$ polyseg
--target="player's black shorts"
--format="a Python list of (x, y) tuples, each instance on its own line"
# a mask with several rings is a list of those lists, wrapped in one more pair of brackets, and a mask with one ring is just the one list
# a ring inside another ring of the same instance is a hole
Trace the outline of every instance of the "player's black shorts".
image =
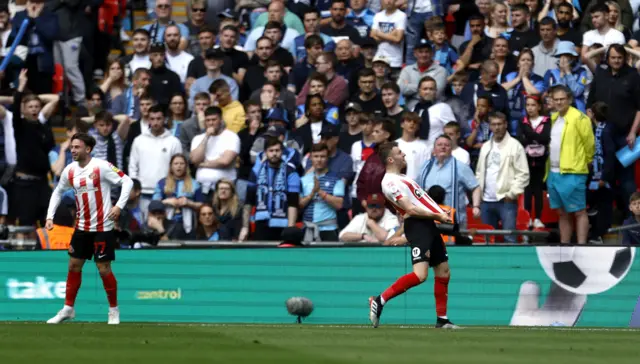
[(411, 248), (410, 256), (413, 264), (424, 262), (428, 262), (430, 266), (434, 267), (444, 262), (448, 262), (448, 257), (445, 245), (434, 221), (433, 220), (414, 218), (407, 218), (404, 222), (404, 229), (405, 235)]
[(116, 239), (114, 231), (96, 232), (89, 232), (76, 229), (72, 236), (68, 253), (71, 257), (80, 259), (91, 260), (92, 258), (97, 262), (115, 261), (115, 257)]

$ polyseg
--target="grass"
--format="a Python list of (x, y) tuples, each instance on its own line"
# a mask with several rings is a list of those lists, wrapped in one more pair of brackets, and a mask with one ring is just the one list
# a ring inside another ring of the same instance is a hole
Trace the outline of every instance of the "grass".
[(127, 324), (112, 327), (105, 324), (69, 323), (55, 326), (38, 323), (0, 323), (0, 363), (63, 363), (67, 364), (108, 363), (155, 363), (268, 363), (323, 364), (378, 363), (392, 364), (407, 363), (489, 363), (493, 364), (560, 363), (638, 363), (640, 331), (633, 330), (539, 329), (509, 328), (468, 328), (453, 331), (437, 330), (427, 327), (382, 326), (377, 329), (355, 326), (273, 325), (247, 325)]

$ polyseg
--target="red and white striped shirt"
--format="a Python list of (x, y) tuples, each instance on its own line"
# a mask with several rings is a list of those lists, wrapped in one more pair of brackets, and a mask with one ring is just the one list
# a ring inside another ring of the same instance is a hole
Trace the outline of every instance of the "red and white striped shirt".
[(436, 203), (432, 199), (417, 183), (405, 175), (392, 173), (386, 173), (382, 181), (382, 190), (385, 197), (395, 208), (402, 217), (406, 211), (400, 207), (398, 201), (404, 197), (408, 198), (411, 203), (416, 206), (420, 206), (425, 208), (432, 213), (444, 213), (444, 210)]
[(112, 207), (111, 198), (111, 185), (122, 185), (120, 197), (116, 205), (123, 209), (127, 203), (133, 183), (131, 179), (111, 163), (92, 157), (88, 164), (83, 168), (76, 162), (71, 163), (63, 170), (58, 183), (52, 195), (47, 214), (47, 219), (52, 219), (59, 204), (64, 191), (70, 188), (74, 188), (77, 211), (77, 218), (76, 229), (94, 232), (109, 231), (114, 228), (114, 221), (107, 218)]

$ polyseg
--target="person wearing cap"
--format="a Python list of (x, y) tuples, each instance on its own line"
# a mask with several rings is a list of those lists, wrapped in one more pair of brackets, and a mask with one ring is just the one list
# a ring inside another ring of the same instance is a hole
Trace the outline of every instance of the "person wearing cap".
[(416, 63), (405, 67), (401, 72), (397, 82), (402, 94), (405, 98), (406, 105), (409, 110), (413, 109), (414, 105), (418, 103), (418, 84), (421, 79), (426, 76), (432, 77), (436, 82), (437, 88), (437, 92), (436, 96), (438, 99), (442, 97), (447, 84), (447, 78), (448, 74), (445, 68), (436, 64), (433, 60), (433, 49), (430, 43), (426, 39), (422, 39), (413, 47), (413, 52), (416, 59)]
[(229, 86), (233, 100), (239, 100), (239, 90), (238, 85), (234, 79), (226, 75), (222, 74), (222, 68), (224, 61), (225, 55), (223, 51), (219, 49), (210, 49), (206, 51), (205, 58), (205, 66), (207, 70), (207, 75), (204, 76), (195, 80), (191, 87), (189, 94), (189, 107), (192, 111), (195, 95), (201, 92), (208, 92), (210, 86), (215, 80), (222, 79), (226, 81)]
[(567, 41), (560, 41), (556, 50), (555, 55), (559, 59), (557, 67), (546, 72), (543, 83), (545, 88), (549, 88), (558, 84), (562, 84), (568, 86), (573, 93), (577, 108), (582, 112), (586, 112), (586, 107), (585, 90), (591, 82), (590, 75), (586, 68), (581, 65), (578, 61), (579, 56), (575, 49), (575, 45), (571, 42)]
[[(297, 63), (304, 63), (305, 57), (307, 57), (309, 47), (307, 47), (307, 39), (313, 35), (321, 37), (322, 45), (316, 55), (324, 49), (324, 51), (330, 52), (335, 49), (336, 45), (332, 38), (327, 35), (320, 32), (320, 13), (317, 8), (308, 8), (303, 12), (304, 33), (303, 33), (294, 39), (294, 48), (290, 50), (296, 59)], [(315, 55), (313, 58), (313, 62), (308, 62), (313, 66), (315, 62)], [(314, 46), (318, 43), (314, 42)]]
[(250, 151), (251, 161), (255, 164), (263, 162), (265, 158), (264, 149), (265, 142), (268, 137), (277, 137), (283, 144), (282, 158), (288, 163), (292, 163), (297, 170), (302, 171), (301, 166), (301, 149), (300, 144), (289, 130), (289, 121), (287, 113), (283, 108), (275, 107), (266, 112), (265, 119), (267, 126), (265, 133), (256, 137)]
[(299, 201), (299, 206), (301, 210), (305, 227), (305, 241), (338, 241), (338, 231), (337, 210), (342, 209), (345, 193), (345, 183), (328, 165), (328, 146), (323, 143), (313, 144), (310, 152), (312, 167), (301, 179), (301, 197)]
[(274, 0), (269, 3), (267, 12), (260, 14), (253, 23), (253, 29), (264, 26), (269, 21), (277, 21), (284, 24), (287, 28), (291, 28), (300, 34), (304, 34), (305, 30), (304, 26), (298, 15), (288, 10), (284, 3), (284, 0)]
[(207, 25), (206, 19), (207, 7), (207, 0), (192, 0), (190, 3), (190, 7), (188, 10), (189, 17), (183, 24), (189, 31), (188, 45), (185, 50), (193, 56), (195, 57), (199, 55), (202, 50), (199, 43), (198, 38), (201, 29)]
[[(405, 30), (407, 25), (407, 14), (398, 8), (395, 0), (382, 0), (381, 2), (384, 9), (376, 14), (374, 17), (370, 33), (372, 38), (379, 42), (377, 54), (386, 56), (390, 61), (392, 69), (396, 75), (403, 64)], [(417, 38), (421, 34), (416, 34)], [(422, 29), (421, 25), (418, 29)]]
[(380, 116), (384, 114), (385, 108), (380, 95), (375, 86), (376, 76), (374, 71), (369, 68), (361, 68), (358, 72), (358, 76), (357, 80), (359, 91), (352, 96), (350, 100), (352, 102), (357, 102), (362, 108), (363, 112), (371, 113), (377, 116)]
[(377, 52), (378, 45), (376, 41), (370, 37), (365, 37), (361, 42), (361, 48), (362, 52), (361, 53), (363, 57), (364, 62), (363, 66), (369, 68), (373, 67), (373, 60)]
[(151, 77), (148, 92), (151, 94), (158, 104), (169, 104), (171, 95), (181, 92), (183, 88), (179, 76), (174, 72), (167, 68), (166, 63), (165, 47), (164, 43), (151, 44), (150, 51), (151, 70), (149, 70)]
[(390, 81), (390, 66), (389, 61), (386, 57), (382, 56), (375, 56), (372, 61), (372, 64), (370, 68), (374, 71), (376, 78), (376, 88), (381, 90), (382, 85), (389, 81)]
[(143, 26), (142, 28), (147, 30), (150, 34), (151, 43), (161, 43), (164, 39), (164, 33), (168, 25), (176, 25), (179, 27), (181, 36), (180, 43), (180, 49), (185, 50), (189, 43), (189, 30), (187, 26), (183, 24), (176, 24), (176, 22), (172, 20), (172, 0), (156, 0), (155, 9), (155, 14), (157, 17), (156, 21)]
[[(207, 68), (205, 64), (206, 56), (207, 51), (211, 49), (215, 42), (215, 34), (213, 30), (207, 26), (203, 26), (197, 36), (201, 51), (190, 63), (187, 72), (187, 78), (185, 84), (185, 89), (187, 92), (188, 96), (193, 97), (190, 93), (191, 87), (195, 81), (197, 79), (207, 75)], [(234, 68), (232, 59), (225, 55), (222, 61), (221, 73), (232, 78), (234, 72)]]
[(359, 32), (361, 37), (364, 38), (368, 36), (370, 32), (371, 28), (373, 24), (374, 17), (376, 13), (367, 7), (368, 0), (350, 0), (350, 7), (351, 11), (345, 17), (348, 24), (354, 27)]
[(356, 215), (345, 228), (340, 231), (339, 240), (345, 242), (355, 242), (382, 243), (387, 239), (393, 235), (400, 226), (398, 219), (390, 210), (385, 207), (385, 197), (380, 193), (374, 193), (367, 197), (365, 203), (365, 212)]
[(354, 143), (359, 142), (363, 139), (363, 126), (360, 122), (360, 117), (362, 113), (362, 109), (358, 103), (354, 102), (349, 102), (345, 107), (345, 115), (346, 127), (340, 133), (338, 148), (348, 154), (351, 154), (351, 149)]
[(165, 31), (164, 38), (166, 46), (166, 60), (167, 68), (176, 73), (180, 78), (181, 83), (185, 83), (187, 77), (187, 73), (189, 65), (194, 58), (194, 56), (179, 48), (180, 37), (179, 28), (175, 25), (168, 25)]

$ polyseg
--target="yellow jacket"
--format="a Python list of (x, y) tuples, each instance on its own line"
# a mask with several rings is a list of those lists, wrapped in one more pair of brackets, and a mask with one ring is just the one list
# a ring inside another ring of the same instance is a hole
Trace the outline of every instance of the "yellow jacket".
[(226, 126), (226, 128), (236, 133), (243, 129), (246, 125), (246, 117), (243, 105), (237, 101), (232, 101), (231, 103), (221, 108), (223, 113), (222, 116)]
[[(585, 174), (589, 174), (588, 164), (591, 163), (595, 152), (595, 139), (591, 119), (574, 107), (570, 107), (564, 117), (565, 123), (562, 134), (560, 157), (560, 173)], [(552, 128), (559, 115), (556, 111), (551, 116), (551, 122)], [(550, 168), (550, 161), (548, 158), (547, 163), (547, 175)]]

